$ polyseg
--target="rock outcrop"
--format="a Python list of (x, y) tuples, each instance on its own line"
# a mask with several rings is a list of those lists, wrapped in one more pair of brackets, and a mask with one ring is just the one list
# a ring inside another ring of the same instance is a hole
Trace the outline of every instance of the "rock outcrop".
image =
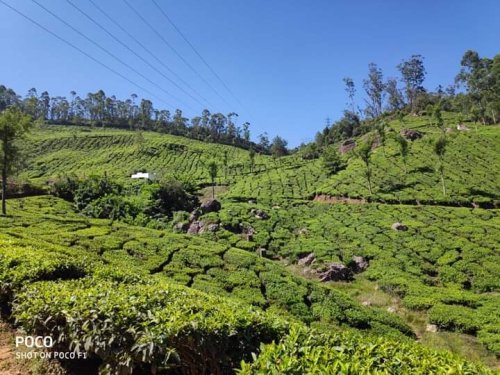
[(313, 262), (315, 259), (315, 254), (313, 253), (311, 253), (306, 256), (298, 260), (298, 265), (303, 267), (310, 266)]
[(353, 256), (350, 265), (350, 267), (354, 273), (358, 273), (362, 272), (367, 269), (369, 264), (367, 259), (361, 256)]
[(221, 209), (221, 205), (220, 202), (215, 199), (209, 199), (201, 204), (200, 208), (203, 214), (204, 213), (217, 212)]
[(345, 140), (340, 146), (339, 149), (340, 153), (344, 154), (354, 149), (356, 145), (356, 142), (352, 139), (347, 139), (349, 140)]
[(394, 230), (399, 231), (407, 231), (408, 229), (409, 228), (405, 225), (399, 222), (395, 222), (397, 223), (392, 224), (391, 228)]
[(349, 281), (353, 279), (353, 274), (352, 270), (341, 263), (330, 263), (327, 269), (319, 274), (320, 280), (321, 282), (332, 281)]
[(260, 209), (252, 209), (251, 212), (255, 217), (256, 218), (261, 220), (265, 220), (269, 218), (269, 215), (264, 211)]
[(414, 141), (423, 137), (423, 135), (421, 132), (411, 129), (402, 129), (400, 132), (401, 136), (412, 141)]

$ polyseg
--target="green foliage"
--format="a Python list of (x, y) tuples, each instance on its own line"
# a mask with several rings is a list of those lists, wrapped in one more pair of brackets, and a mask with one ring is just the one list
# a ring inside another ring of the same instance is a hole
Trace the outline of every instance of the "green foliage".
[(20, 109), (16, 107), (10, 107), (0, 112), (0, 144), (1, 150), (0, 165), (2, 184), (2, 214), (6, 216), (6, 202), (7, 180), (10, 176), (19, 162), (20, 154), (20, 150), (18, 144), (19, 140), (23, 138), (28, 131), (32, 126), (31, 117), (22, 113)]
[(360, 336), (356, 334), (343, 332), (335, 332), (325, 333), (307, 330), (300, 327), (292, 327), (290, 333), (280, 342), (262, 345), (260, 354), (254, 356), (253, 362), (243, 362), (238, 374), (242, 375), (257, 374), (377, 374), (397, 373), (412, 374), (450, 373), (473, 374), (491, 374), (492, 372), (480, 365), (466, 362), (458, 357), (449, 354), (433, 351), (409, 342), (393, 341)]
[(322, 153), (322, 163), (324, 167), (328, 174), (334, 174), (345, 168), (345, 164), (340, 155), (336, 147), (332, 146), (327, 146)]
[(176, 369), (180, 374), (201, 373), (228, 373), (243, 359), (250, 359), (250, 353), (256, 350), (260, 343), (268, 343), (281, 337), (287, 331), (287, 323), (246, 306), (179, 286), (158, 282), (126, 284), (97, 279), (89, 279), (75, 282), (45, 283), (35, 283), (18, 296), (13, 312), (18, 322), (31, 332), (53, 335), (58, 344), (71, 350), (95, 355), (102, 360), (101, 371), (105, 373), (119, 374), (130, 373), (134, 370), (155, 371), (166, 369)]
[(396, 140), (399, 146), (399, 152), (403, 162), (405, 175), (407, 172), (407, 168), (409, 151), (410, 149), (408, 141), (402, 136), (398, 134), (396, 137)]
[(459, 306), (453, 306), (441, 304), (433, 306), (429, 311), (429, 318), (432, 323), (434, 323), (440, 327), (445, 329), (454, 330), (467, 333), (476, 333), (479, 328), (479, 322), (475, 320), (475, 316), (474, 311), (467, 307)]
[(3, 305), (11, 300), (14, 292), (18, 291), (25, 285), (31, 282), (42, 280), (73, 279), (81, 278), (88, 272), (89, 268), (88, 259), (84, 256), (76, 259), (67, 254), (59, 252), (54, 249), (51, 251), (42, 251), (32, 246), (22, 246), (10, 240), (0, 238), (0, 301)]
[[(436, 162), (435, 144), (443, 134), (433, 123), (432, 117), (424, 116), (406, 116), (404, 126), (394, 119), (389, 124), (398, 134), (402, 127), (419, 131), (423, 135), (422, 139), (411, 141), (411, 157), (407, 156), (406, 165), (401, 155), (401, 145), (398, 137), (388, 137), (382, 153), (377, 149), (373, 151), (370, 159), (372, 180), (372, 195), (369, 200), (416, 203), (417, 199), (422, 204), (436, 202), (454, 205), (474, 202), (491, 206), (498, 204), (499, 198), (497, 183), (500, 177), (498, 171), (500, 167), (497, 149), (500, 135), (498, 127), (481, 127), (477, 131), (454, 131), (450, 134), (446, 134), (446, 143), (441, 164), (446, 172), (446, 184), (447, 194), (443, 196), (440, 169)], [(316, 193), (355, 198), (366, 197), (369, 193), (366, 181), (366, 169), (354, 160), (349, 160), (347, 168), (339, 174), (330, 176), (326, 179), (319, 179), (315, 189)], [(456, 129), (457, 115), (443, 111), (442, 116), (446, 128)], [(385, 189), (384, 184), (393, 180), (401, 183), (391, 189)]]
[(441, 137), (437, 139), (435, 144), (434, 147), (434, 153), (441, 159), (443, 158), (446, 152), (447, 140), (445, 137)]
[[(402, 117), (405, 128), (419, 130), (424, 138), (411, 142), (412, 157), (403, 160), (405, 177), (402, 179), (401, 158), (409, 154), (409, 140), (390, 135), (402, 126), (396, 121), (362, 130), (372, 133), (355, 140), (360, 158), (341, 157), (336, 152), (333, 164), (344, 159), (347, 167), (329, 176), (322, 160), (304, 158), (302, 154), (283, 156), (278, 159), (253, 153), (249, 166), (249, 153), (238, 148), (196, 142), (167, 135), (143, 132), (139, 149), (128, 131), (55, 131), (46, 128), (32, 139), (27, 160), (29, 167), (22, 175), (41, 184), (65, 171), (71, 178), (56, 180), (52, 190), (65, 199), (73, 199), (86, 173), (108, 174), (107, 181), (83, 183), (79, 199), (86, 203), (82, 211), (92, 217), (123, 218), (123, 221), (98, 220), (73, 213), (69, 203), (53, 197), (36, 197), (11, 201), (17, 216), (0, 218), (0, 240), (9, 241), (3, 256), (17, 254), (15, 259), (1, 258), (8, 265), (0, 266), (0, 281), (9, 286), (2, 299), (17, 302), (15, 313), (24, 328), (62, 333), (62, 343), (73, 348), (76, 343), (103, 359), (109, 371), (153, 372), (166, 367), (178, 373), (231, 372), (243, 358), (243, 371), (271, 373), (355, 372), (397, 372), (396, 363), (400, 361), (408, 373), (481, 372), (482, 368), (443, 353), (435, 353), (410, 342), (415, 336), (408, 323), (420, 334), (419, 324), (436, 323), (442, 331), (466, 332), (491, 352), (499, 353), (498, 329), (500, 320), (498, 309), (500, 288), (496, 233), (499, 231), (498, 210), (435, 206), (480, 203), (491, 209), (498, 199), (496, 179), (498, 128), (480, 127), (477, 132), (450, 133), (440, 159), (450, 188), (450, 195), (439, 195), (439, 174), (434, 173), (435, 147), (441, 136), (431, 117)], [(227, 191), (220, 194), (222, 209), (196, 218), (203, 225), (199, 235), (173, 234), (171, 216), (176, 224), (191, 222), (187, 212), (194, 208), (196, 189), (213, 181), (207, 167), (211, 162), (224, 166), (224, 174), (214, 175)], [(352, 282), (317, 282), (318, 274), (333, 261), (352, 267), (352, 256), (364, 256), (369, 268), (355, 275)], [(298, 349), (280, 351), (286, 347), (289, 322), (298, 321), (331, 332), (328, 335), (304, 328)], [(367, 191), (373, 190), (368, 203), (323, 205), (304, 200), (323, 193), (335, 196), (331, 202), (360, 203)], [(139, 170), (156, 173), (167, 184), (131, 181), (130, 174)], [(444, 125), (453, 127), (458, 116), (442, 111)], [(296, 263), (311, 252), (316, 258), (308, 268)], [(361, 130), (345, 123), (346, 134), (326, 141), (326, 144)], [(396, 221), (408, 226), (407, 232), (390, 229)], [(397, 305), (396, 313), (386, 312), (389, 303)], [(267, 213), (265, 221), (256, 215), (256, 209)], [(304, 341), (306, 336), (318, 337), (317, 343)], [(382, 147), (372, 147), (373, 135)], [(398, 201), (423, 205), (393, 205)], [(274, 344), (263, 346), (259, 355), (260, 341)], [(215, 231), (208, 230), (208, 224), (217, 224)], [(251, 364), (250, 351), (258, 358)], [(65, 263), (72, 265), (66, 276)], [(116, 323), (105, 325), (106, 317)], [(89, 306), (97, 307), (91, 316)], [(334, 143), (327, 150), (339, 149)], [(32, 309), (27, 300), (35, 299)]]
[(372, 178), (371, 159), (373, 139), (369, 138), (366, 142), (362, 144), (357, 148), (356, 152), (358, 156), (363, 162), (365, 165), (365, 171), (364, 171), (368, 186), (369, 193), (372, 194), (372, 187), (371, 180)]
[(190, 185), (173, 179), (169, 179), (153, 185), (151, 196), (151, 202), (149, 206), (145, 208), (144, 212), (151, 217), (166, 216), (171, 217), (175, 211), (191, 211), (199, 204), (198, 199), (194, 194), (194, 188)]
[(79, 182), (78, 186), (74, 193), (74, 203), (77, 210), (82, 211), (93, 201), (97, 199), (102, 198), (108, 195), (120, 194), (123, 188), (105, 175), (103, 176), (92, 176)]

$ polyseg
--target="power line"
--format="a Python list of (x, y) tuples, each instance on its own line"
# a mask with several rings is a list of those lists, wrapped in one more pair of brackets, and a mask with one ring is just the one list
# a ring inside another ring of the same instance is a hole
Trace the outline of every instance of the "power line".
[[(201, 105), (204, 104), (184, 89), (149, 62), (136, 52), (133, 50), (125, 43), (118, 38), (107, 29), (99, 23), (92, 17), (76, 5), (70, 0), (66, 0), (67, 4), (68, 3), (93, 23), (106, 33), (117, 42), (140, 59), (159, 74), (163, 76), (166, 79), (173, 84), (187, 95), (197, 102)], [(193, 89), (202, 99), (206, 101), (202, 96)]]
[(147, 89), (136, 83), (99, 60), (95, 58), (86, 52), (67, 40), (61, 37), (54, 32), (39, 23), (33, 19), (12, 6), (4, 1), (0, 0), (0, 4), (1, 3), (10, 9), (29, 21), (56, 38), (64, 43), (68, 45), (87, 57), (116, 75), (125, 80), (134, 86), (147, 93), (151, 96), (163, 102), (167, 105), (173, 107), (172, 104), (167, 102), (153, 93)]
[(123, 0), (124, 3), (144, 22), (163, 42), (166, 45), (190, 68), (213, 92), (227, 104), (229, 104), (225, 98), (198, 72), (171, 44), (144, 18), (129, 2), (128, 0)]
[[(166, 69), (173, 75), (181, 82), (185, 85), (192, 90), (196, 92), (197, 91), (193, 88), (185, 81), (171, 69), (160, 59), (149, 49), (141, 42), (130, 33), (127, 29), (122, 26), (116, 21), (92, 0), (89, 0), (101, 13), (128, 36), (132, 39), (139, 45), (151, 56), (161, 65)], [(204, 100), (208, 102), (205, 98), (198, 93), (199, 96)]]
[[(60, 17), (51, 11), (41, 4), (36, 0), (30, 0), (34, 3), (60, 21), (87, 40), (107, 54), (120, 63), (153, 85), (166, 94), (170, 96), (177, 101), (184, 102), (163, 88), (155, 82), (150, 79), (128, 64), (109, 51), (77, 29)], [(183, 103), (191, 108), (192, 108), (188, 103)]]
[(224, 81), (211, 66), (182, 32), (170, 18), (166, 13), (155, 0), (151, 0), (157, 8), (164, 17), (177, 32), (190, 47), (199, 58), (225, 88), (238, 103), (242, 106), (244, 105), (241, 102), (232, 91)]

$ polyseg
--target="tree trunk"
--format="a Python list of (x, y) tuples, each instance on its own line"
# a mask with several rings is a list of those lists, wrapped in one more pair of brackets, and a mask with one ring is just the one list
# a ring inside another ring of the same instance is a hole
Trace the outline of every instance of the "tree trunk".
[[(6, 216), (6, 200), (7, 180), (7, 169), (5, 163), (2, 169), (2, 215)], [(5, 162), (5, 157), (4, 159), (4, 164)]]
[(444, 174), (442, 172), (441, 175), (441, 179), (442, 187), (443, 195), (446, 196), (446, 190), (444, 178)]

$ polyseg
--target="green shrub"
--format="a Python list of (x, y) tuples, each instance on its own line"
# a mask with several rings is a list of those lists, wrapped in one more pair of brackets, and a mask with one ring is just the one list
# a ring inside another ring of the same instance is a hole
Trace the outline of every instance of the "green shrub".
[(286, 337), (279, 342), (262, 345), (260, 354), (254, 356), (252, 362), (245, 361), (241, 363), (240, 375), (261, 374), (283, 375), (324, 374), (418, 374), (422, 375), (448, 373), (473, 374), (492, 374), (492, 372), (482, 366), (467, 362), (460, 358), (445, 352), (436, 352), (411, 342), (394, 341), (387, 339), (363, 337), (351, 332), (331, 332), (327, 334), (294, 326)]
[(480, 322), (478, 321), (476, 312), (472, 309), (463, 306), (453, 305), (437, 304), (428, 310), (430, 322), (436, 324), (438, 327), (449, 330), (455, 330), (461, 332), (474, 334), (480, 327)]
[(166, 216), (171, 217), (175, 211), (192, 211), (198, 204), (198, 198), (194, 195), (193, 186), (184, 184), (180, 181), (172, 179), (168, 179), (155, 186), (152, 192), (151, 201), (150, 205), (145, 209), (145, 213), (151, 217)]
[(249, 360), (251, 352), (257, 351), (259, 344), (277, 340), (287, 332), (288, 323), (243, 305), (186, 288), (159, 282), (150, 282), (131, 285), (91, 279), (78, 281), (54, 283), (35, 283), (17, 297), (13, 312), (17, 322), (30, 332), (42, 335), (50, 334), (56, 339), (59, 346), (77, 352), (85, 352), (102, 359), (101, 371), (114, 374), (129, 374), (136, 370), (152, 372), (164, 369), (173, 369), (180, 374), (207, 373), (228, 373), (243, 359)]

